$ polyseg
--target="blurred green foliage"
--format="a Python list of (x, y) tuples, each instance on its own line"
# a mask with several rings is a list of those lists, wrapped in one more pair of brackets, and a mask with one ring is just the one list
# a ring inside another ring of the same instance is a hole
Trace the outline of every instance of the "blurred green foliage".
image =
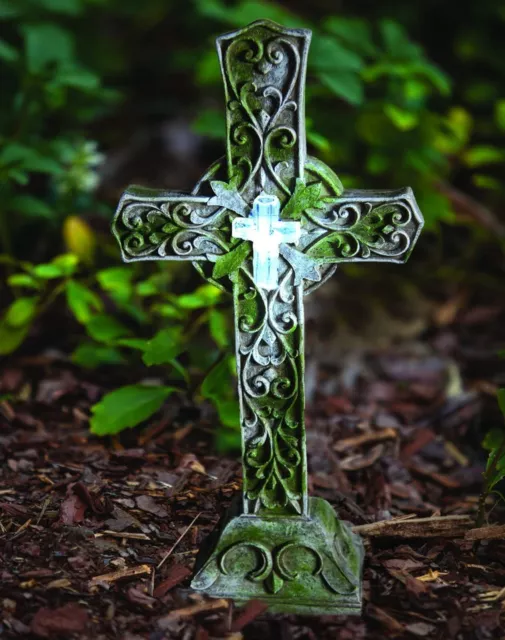
[[(48, 263), (34, 265), (25, 261), (16, 262), (16, 271), (8, 277), (8, 284), (19, 293), (0, 318), (0, 356), (14, 352), (24, 340), (36, 319), (60, 298), (64, 298), (67, 307), (82, 328), (80, 341), (71, 356), (73, 363), (88, 370), (101, 366), (133, 364), (136, 357), (149, 367), (162, 365), (164, 376), (170, 377), (173, 386), (155, 386), (129, 385), (109, 394), (95, 407), (91, 424), (93, 432), (99, 435), (112, 435), (149, 417), (158, 409), (169, 394), (178, 391), (208, 399), (215, 405), (223, 427), (234, 429), (231, 435), (225, 429), (218, 437), (237, 446), (238, 407), (234, 397), (233, 368), (228, 351), (232, 332), (229, 315), (223, 310), (223, 291), (209, 284), (202, 285), (192, 292), (178, 296), (172, 293), (173, 273), (165, 269), (157, 269), (148, 277), (138, 268), (115, 266), (97, 270), (91, 275), (74, 253), (58, 255)], [(206, 374), (192, 377), (195, 370)], [(207, 337), (207, 345), (202, 349), (202, 341)], [(216, 354), (222, 354), (216, 365)], [(117, 407), (121, 409), (114, 418)]]
[[(484, 439), (483, 448), (489, 452), (485, 470), (483, 474), (484, 482), (482, 491), (479, 502), (477, 517), (477, 526), (481, 526), (484, 524), (486, 515), (486, 500), (493, 492), (500, 498), (505, 501), (503, 494), (497, 490), (496, 486), (505, 479), (505, 431), (502, 427), (489, 431)], [(497, 398), (499, 407), (503, 417), (505, 420), (505, 388), (498, 390)]]
[[(329, 0), (309, 5), (300, 1), (279, 3), (256, 0), (149, 0), (0, 0), (0, 237), (7, 282), (0, 292), (5, 310), (0, 321), (0, 354), (10, 353), (24, 342), (34, 321), (56, 301), (62, 300), (75, 320), (76, 348), (71, 358), (81, 367), (120, 365), (140, 358), (147, 366), (167, 366), (170, 385), (138, 392), (146, 402), (136, 407), (134, 386), (108, 396), (97, 406), (92, 422), (95, 433), (108, 433), (130, 426), (154, 412), (173, 389), (188, 390), (212, 401), (218, 409), (222, 425), (237, 426), (237, 407), (230, 393), (230, 320), (224, 312), (220, 292), (205, 284), (191, 292), (175, 295), (173, 266), (117, 267), (118, 253), (108, 236), (86, 222), (82, 214), (102, 214), (110, 221), (114, 201), (103, 202), (96, 194), (101, 168), (107, 165), (107, 153), (136, 133), (127, 127), (143, 122), (160, 122), (189, 113), (195, 116), (193, 127), (214, 151), (225, 133), (221, 77), (214, 45), (215, 35), (265, 17), (289, 26), (313, 29), (307, 77), (307, 126), (310, 151), (336, 169), (345, 187), (388, 188), (412, 185), (430, 229), (457, 221), (441, 185), (446, 181), (490, 207), (501, 206), (505, 193), (501, 177), (505, 163), (505, 46), (502, 36), (505, 10), (492, 0), (465, 4), (465, 10), (455, 14), (450, 6), (426, 0), (420, 12), (413, 3), (367, 7), (343, 4), (338, 14)], [(209, 346), (203, 349), (192, 339), (201, 326), (210, 326)], [(222, 448), (240, 442), (236, 431), (222, 434)], [(125, 409), (121, 418), (107, 426), (118, 402)]]

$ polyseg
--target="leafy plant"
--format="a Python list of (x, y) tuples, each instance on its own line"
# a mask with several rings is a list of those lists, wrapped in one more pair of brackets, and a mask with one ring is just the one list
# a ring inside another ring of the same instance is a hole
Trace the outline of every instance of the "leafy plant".
[[(496, 493), (503, 498), (503, 496), (496, 490), (496, 486), (505, 478), (505, 429), (494, 429), (485, 436), (483, 446), (489, 453), (485, 471), (483, 475), (484, 479), (484, 485), (480, 496), (477, 517), (477, 526), (483, 526), (485, 519), (485, 507), (486, 501), (491, 493)], [(499, 407), (505, 419), (505, 389), (498, 390), (498, 399)]]
[[(198, 379), (202, 379), (201, 396), (213, 403), (227, 432), (218, 438), (221, 447), (237, 445), (236, 431), (239, 423), (237, 401), (234, 394), (233, 371), (228, 353), (231, 341), (230, 319), (226, 311), (227, 300), (219, 289), (205, 283), (190, 293), (176, 295), (170, 292), (173, 275), (170, 271), (157, 269), (147, 277), (141, 278), (142, 271), (125, 266), (109, 267), (90, 275), (75, 254), (64, 254), (47, 263), (36, 265), (26, 262), (17, 263), (18, 270), (9, 276), (8, 283), (16, 292), (23, 292), (7, 308), (0, 320), (0, 356), (16, 350), (27, 337), (35, 320), (60, 298), (64, 299), (69, 310), (86, 336), (74, 350), (71, 357), (76, 365), (86, 368), (130, 364), (139, 359), (147, 366), (163, 366), (164, 372), (177, 384), (150, 386), (141, 382), (119, 388), (105, 395), (92, 409), (91, 430), (98, 435), (111, 435), (138, 424), (158, 410), (168, 396), (176, 391), (193, 394), (201, 388)], [(201, 327), (207, 327), (212, 346), (201, 347)], [(213, 366), (217, 353), (225, 354), (220, 361), (226, 366)], [(152, 334), (152, 324), (160, 327)], [(198, 333), (200, 340), (194, 341)]]
[[(83, 209), (90, 201), (98, 180), (96, 171), (102, 160), (95, 141), (83, 138), (84, 125), (117, 101), (118, 93), (104, 87), (99, 73), (83, 62), (79, 50), (81, 30), (75, 28), (87, 15), (91, 3), (86, 0), (18, 0), (0, 3), (0, 22), (3, 36), (0, 40), (0, 80), (3, 96), (0, 105), (0, 182), (2, 190), (2, 206), (0, 212), (0, 240), (4, 252), (15, 253), (14, 238), (35, 222), (56, 225), (68, 215)], [(61, 131), (51, 123), (65, 121), (65, 127)]]

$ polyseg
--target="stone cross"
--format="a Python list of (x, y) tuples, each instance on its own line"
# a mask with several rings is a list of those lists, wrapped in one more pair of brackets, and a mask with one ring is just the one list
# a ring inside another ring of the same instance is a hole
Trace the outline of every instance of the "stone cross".
[(360, 539), (339, 519), (328, 501), (307, 496), (306, 442), (304, 420), (304, 297), (330, 277), (340, 262), (406, 262), (424, 222), (410, 187), (394, 191), (344, 190), (336, 174), (322, 162), (306, 154), (304, 99), (306, 63), (311, 31), (285, 28), (268, 21), (257, 21), (243, 29), (218, 37), (217, 45), (225, 89), (226, 115), (226, 156), (215, 161), (190, 193), (149, 190), (132, 186), (123, 194), (112, 226), (126, 262), (141, 260), (189, 260), (206, 279), (234, 295), (235, 335), (243, 450), (243, 493), (201, 550), (192, 587), (215, 597), (229, 597), (241, 603), (255, 597), (269, 603), (270, 610), (306, 613), (358, 613), (361, 608), (361, 571), (363, 551)]

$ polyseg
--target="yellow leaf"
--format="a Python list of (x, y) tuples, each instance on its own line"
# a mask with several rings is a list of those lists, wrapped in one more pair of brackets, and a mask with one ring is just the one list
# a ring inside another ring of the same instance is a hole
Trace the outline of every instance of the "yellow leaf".
[(82, 262), (89, 264), (93, 262), (96, 246), (96, 237), (94, 232), (87, 222), (78, 216), (74, 215), (67, 217), (63, 225), (63, 237), (68, 251), (79, 257)]

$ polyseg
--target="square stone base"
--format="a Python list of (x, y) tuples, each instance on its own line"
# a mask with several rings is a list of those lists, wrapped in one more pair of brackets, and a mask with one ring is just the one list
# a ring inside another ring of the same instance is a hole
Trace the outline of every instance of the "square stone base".
[(353, 533), (348, 526), (338, 519), (331, 505), (321, 498), (309, 498), (309, 517), (282, 517), (241, 515), (236, 506), (229, 511), (201, 549), (197, 559), (196, 570), (191, 587), (212, 597), (233, 599), (238, 605), (256, 598), (269, 604), (269, 611), (305, 614), (360, 614), (362, 605), (361, 576), (364, 551), (361, 539)]

